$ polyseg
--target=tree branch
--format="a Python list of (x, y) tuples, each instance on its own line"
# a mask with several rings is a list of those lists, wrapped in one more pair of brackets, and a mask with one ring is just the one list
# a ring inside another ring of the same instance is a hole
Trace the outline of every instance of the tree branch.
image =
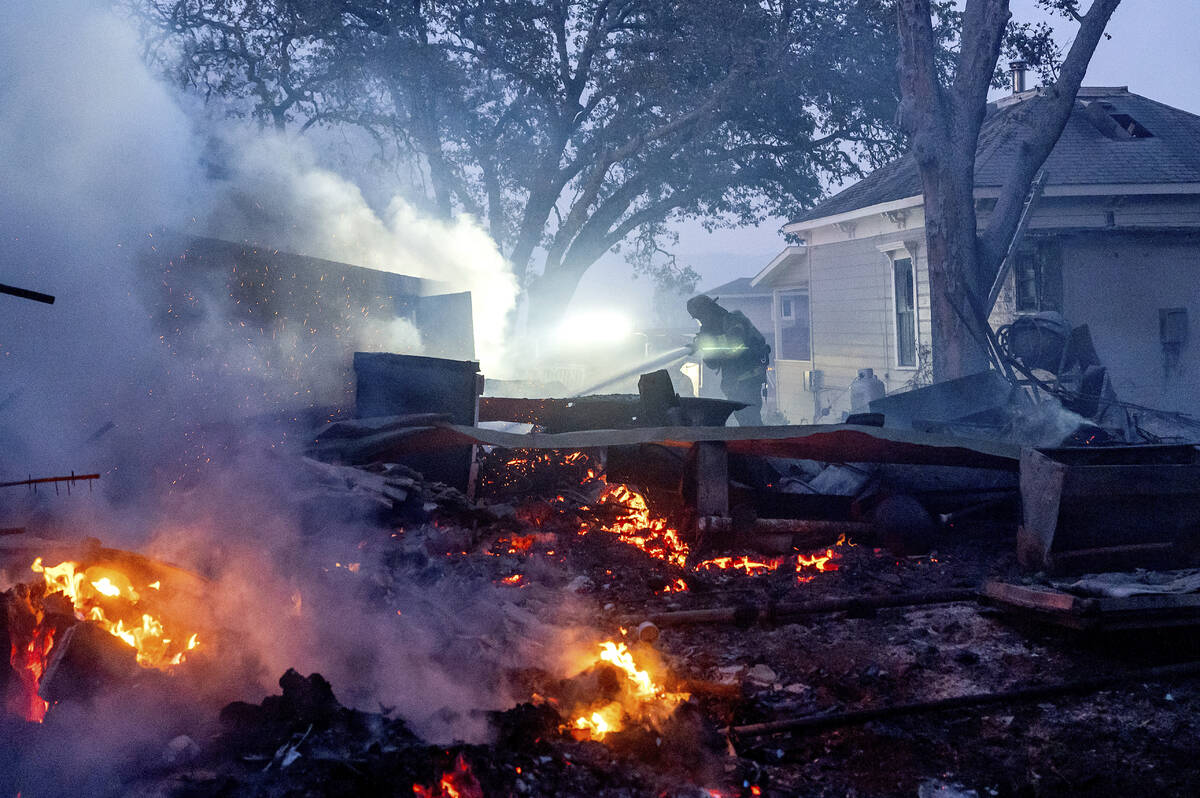
[(1092, 55), (1102, 36), (1105, 28), (1121, 0), (1094, 0), (1083, 20), (1055, 83), (1030, 101), (1027, 109), (1019, 109), (1020, 117), (1014, 120), (1020, 142), (1018, 156), (1012, 163), (986, 231), (981, 235), (979, 245), (980, 268), (986, 283), (993, 279), (1015, 233), (1029, 185), (1057, 142), (1075, 105), (1075, 99)]

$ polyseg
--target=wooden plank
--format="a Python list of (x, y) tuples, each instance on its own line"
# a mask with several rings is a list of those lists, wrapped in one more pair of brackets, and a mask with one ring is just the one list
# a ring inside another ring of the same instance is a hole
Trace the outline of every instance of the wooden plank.
[(991, 579), (983, 585), (981, 592), (984, 597), (1008, 607), (1017, 607), (1041, 612), (1079, 614), (1093, 610), (1095, 606), (1093, 600), (1083, 599), (1072, 594), (1046, 587), (1019, 585)]
[(1062, 488), (1066, 467), (1036, 450), (1028, 449), (1022, 452), (1020, 462), (1020, 486), (1022, 505), (1022, 522), (1018, 531), (1017, 551), (1019, 564), (1028, 570), (1041, 570), (1047, 567), (1049, 553), (1057, 526)]

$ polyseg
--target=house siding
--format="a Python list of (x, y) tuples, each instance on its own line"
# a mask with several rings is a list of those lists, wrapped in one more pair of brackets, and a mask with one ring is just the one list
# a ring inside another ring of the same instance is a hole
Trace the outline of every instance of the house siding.
[[(1200, 413), (1200, 261), (1200, 239), (1196, 235), (1161, 233), (1152, 235), (1122, 234), (1091, 234), (1066, 237), (1063, 247), (1064, 314), (1073, 325), (1088, 324), (1098, 357), (1107, 368), (1118, 399), (1164, 410)], [(1167, 373), (1159, 328), (1160, 308), (1186, 308), (1188, 316), (1189, 335), (1180, 350), (1178, 366)]]
[[(825, 241), (809, 248), (807, 265), (812, 319), (812, 362), (780, 361), (777, 365), (777, 396), (780, 410), (794, 423), (828, 421), (840, 421), (849, 408), (849, 387), (860, 369), (872, 368), (890, 393), (910, 386), (917, 370), (897, 366), (891, 259), (881, 247), (908, 242), (913, 249), (916, 282), (918, 347), (927, 346), (931, 335), (928, 273), (923, 244), (924, 230), (907, 226), (898, 230), (896, 223), (874, 224), (867, 220), (850, 231), (815, 232), (814, 240)], [(822, 372), (821, 407), (827, 409), (823, 416), (814, 419), (814, 397), (805, 388), (804, 372), (811, 369)], [(800, 280), (799, 275), (781, 275), (778, 285)]]
[[(1200, 197), (1179, 194), (1162, 196), (1096, 197), (1043, 197), (1030, 220), (1030, 237), (1055, 236), (1062, 244), (1063, 314), (1072, 325), (1089, 324), (1100, 361), (1107, 365), (1118, 399), (1163, 410), (1200, 414)], [(849, 222), (810, 229), (805, 264), (771, 276), (775, 288), (808, 280), (811, 300), (813, 361), (777, 364), (778, 405), (792, 422), (838, 422), (849, 409), (849, 386), (861, 368), (873, 368), (890, 393), (914, 388), (918, 371), (896, 365), (893, 295), (887, 245), (906, 242), (915, 252), (914, 264), (917, 284), (918, 346), (926, 354), (931, 343), (929, 283), (921, 208), (895, 214), (872, 213)], [(1189, 336), (1170, 368), (1159, 334), (1159, 309), (1186, 308)], [(1016, 318), (1014, 275), (1008, 273), (990, 319), (995, 328)], [(827, 411), (814, 413), (814, 396), (805, 389), (805, 372), (811, 369), (822, 373), (821, 407)], [(987, 211), (979, 215), (981, 227), (989, 222)]]

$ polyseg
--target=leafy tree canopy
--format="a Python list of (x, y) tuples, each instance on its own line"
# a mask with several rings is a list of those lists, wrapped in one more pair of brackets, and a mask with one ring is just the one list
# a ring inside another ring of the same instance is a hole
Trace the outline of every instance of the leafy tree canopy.
[[(351, 125), (370, 133), (384, 161), (411, 165), (412, 193), (437, 215), (473, 214), (484, 223), (529, 291), (531, 319), (547, 320), (564, 307), (586, 269), (607, 251), (620, 247), (636, 270), (668, 283), (694, 284), (696, 274), (670, 257), (671, 224), (690, 219), (711, 227), (757, 223), (771, 216), (788, 216), (820, 199), (824, 185), (850, 178), (899, 154), (902, 142), (894, 119), (900, 95), (896, 69), (898, 50), (895, 0), (463, 0), (130, 0), (146, 21), (150, 51), (176, 82), (275, 128)], [(952, 3), (937, 3), (939, 45), (952, 52), (956, 15)]]

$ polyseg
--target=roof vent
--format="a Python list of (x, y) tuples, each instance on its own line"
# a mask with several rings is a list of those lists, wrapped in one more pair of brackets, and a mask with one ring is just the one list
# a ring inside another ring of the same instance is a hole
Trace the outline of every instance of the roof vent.
[(1026, 90), (1026, 71), (1028, 67), (1027, 63), (1023, 60), (1014, 60), (1009, 63), (1009, 70), (1011, 74), (1012, 84), (1012, 94), (1018, 94)]

